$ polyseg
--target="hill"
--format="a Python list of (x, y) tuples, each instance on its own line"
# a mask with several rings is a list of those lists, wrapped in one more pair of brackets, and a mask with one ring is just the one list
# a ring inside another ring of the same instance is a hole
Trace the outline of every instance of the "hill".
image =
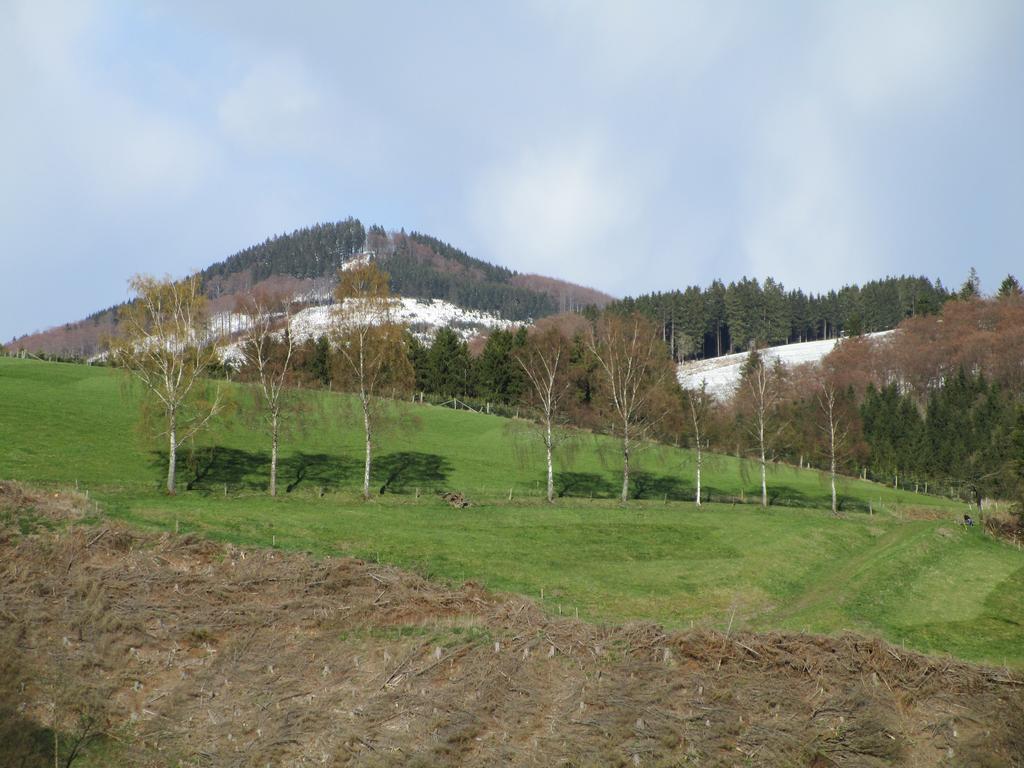
[[(603, 306), (612, 300), (612, 296), (548, 276), (526, 275), (477, 259), (439, 239), (421, 233), (389, 232), (375, 225), (366, 230), (360, 220), (351, 218), (335, 223), (319, 224), (264, 240), (202, 270), (201, 275), (212, 313), (230, 313), (239, 294), (258, 288), (287, 292), (312, 305), (328, 303), (338, 268), (360, 253), (372, 253), (391, 278), (392, 290), (404, 298), (443, 301), (462, 309), (496, 316), (506, 321), (525, 321), (588, 305)], [(97, 353), (103, 338), (117, 332), (119, 305), (90, 314), (87, 318), (9, 341), (9, 347), (61, 358), (86, 358)]]
[[(853, 628), (922, 650), (947, 652), (969, 659), (1024, 666), (1020, 629), (1024, 614), (1024, 554), (978, 530), (955, 525), (964, 508), (946, 500), (848, 479), (841, 489), (845, 514), (837, 519), (825, 512), (829, 489), (816, 472), (774, 466), (768, 480), (774, 504), (766, 513), (742, 501), (756, 498), (757, 476), (748, 463), (722, 455), (705, 464), (705, 480), (718, 502), (697, 509), (689, 503), (693, 457), (688, 451), (655, 446), (640, 455), (635, 487), (642, 499), (623, 508), (614, 503), (618, 451), (613, 441), (584, 432), (558, 459), (560, 501), (552, 507), (540, 503), (543, 458), (526, 422), (425, 405), (395, 404), (403, 419), (383, 440), (373, 481), (381, 495), (372, 503), (359, 502), (360, 432), (345, 396), (320, 392), (303, 393), (308, 429), (285, 442), (281, 480), (291, 491), (275, 501), (264, 494), (269, 449), (263, 436), (239, 416), (195, 452), (182, 478), (193, 489), (172, 499), (159, 494), (163, 454), (137, 431), (138, 412), (119, 372), (103, 368), (0, 359), (0, 477), (56, 487), (80, 486), (112, 516), (146, 529), (191, 531), (246, 546), (277, 546), (316, 553), (379, 559), (443, 579), (473, 579), (489, 587), (538, 597), (544, 590), (546, 608), (601, 620), (651, 619), (673, 626), (834, 631)], [(475, 504), (455, 511), (437, 499), (437, 490), (460, 490)], [(244, 404), (245, 390), (234, 388), (235, 400)]]
[(1016, 673), (926, 657), (886, 643), (849, 634), (834, 638), (791, 632), (763, 634), (702, 629), (672, 632), (647, 622), (603, 627), (553, 613), (549, 604), (488, 592), (473, 583), (448, 587), (395, 568), (348, 558), (316, 558), (280, 550), (220, 544), (188, 534), (144, 534), (95, 515), (81, 494), (43, 494), (0, 481), (0, 607), (0, 764), (37, 768), (68, 758), (75, 743), (83, 747), (75, 766), (259, 765), (448, 766), (536, 765), (871, 766), (1024, 765), (1024, 690)]

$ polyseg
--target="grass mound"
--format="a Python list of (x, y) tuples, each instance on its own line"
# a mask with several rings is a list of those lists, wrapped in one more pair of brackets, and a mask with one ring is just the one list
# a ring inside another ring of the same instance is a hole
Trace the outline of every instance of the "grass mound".
[[(61, 752), (84, 742), (80, 764), (263, 766), (267, 764), (396, 765), (596, 764), (733, 766), (1023, 765), (1024, 680), (1003, 670), (934, 659), (852, 634), (833, 638), (797, 633), (669, 632), (649, 622), (606, 627), (552, 615), (529, 600), (492, 594), (471, 583), (449, 588), (402, 570), (349, 558), (320, 558), (270, 549), (251, 549), (173, 533), (141, 534), (104, 520), (23, 534), (6, 525), (0, 578), (0, 700), (18, 714), (20, 752), (0, 754), (2, 764), (53, 765), (52, 727)], [(48, 494), (30, 502), (36, 508), (54, 498)], [(0, 749), (13, 750), (10, 733)]]

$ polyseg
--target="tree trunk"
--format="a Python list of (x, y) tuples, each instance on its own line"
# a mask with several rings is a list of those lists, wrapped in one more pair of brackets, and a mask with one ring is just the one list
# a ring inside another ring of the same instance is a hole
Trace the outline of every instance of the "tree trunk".
[(547, 499), (549, 503), (553, 503), (554, 499), (553, 470), (552, 445), (552, 430), (550, 418), (546, 420), (546, 430), (545, 441), (547, 464)]
[(363, 395), (362, 402), (363, 406), (365, 437), (366, 442), (365, 453), (365, 460), (363, 486), (363, 497), (368, 500), (370, 497), (370, 482), (372, 454), (371, 423), (369, 409), (369, 401), (367, 396)]
[(762, 508), (766, 509), (768, 505), (766, 485), (766, 460), (765, 449), (764, 426), (764, 416), (762, 411), (759, 418), (759, 439), (760, 459), (761, 481), (761, 504)]
[(275, 498), (277, 494), (277, 472), (278, 452), (279, 436), (278, 415), (276, 408), (272, 413), (272, 447), (270, 477), (270, 495)]
[(760, 457), (761, 483), (761, 504), (762, 508), (766, 509), (768, 505), (766, 485), (766, 460), (764, 450), (762, 445)]
[(696, 467), (696, 495), (695, 502), (697, 507), (701, 507), (701, 481), (702, 459), (702, 452), (699, 438), (697, 444)]
[(166, 488), (168, 495), (174, 496), (176, 492), (176, 450), (177, 446), (176, 433), (176, 412), (173, 408), (168, 412), (169, 426), (169, 458)]
[(833, 416), (832, 404), (834, 403), (834, 399), (830, 400), (829, 423), (830, 428), (829, 432), (830, 440), (830, 470), (831, 492), (832, 514), (837, 515), (836, 474), (836, 431), (835, 420)]
[(836, 481), (836, 471), (834, 453), (831, 463), (831, 493), (832, 513), (833, 515), (837, 514), (837, 504)]
[(624, 458), (623, 477), (623, 482), (621, 494), (621, 501), (624, 505), (628, 499), (629, 471), (630, 473), (629, 463), (630, 445), (628, 427), (624, 430), (623, 443), (623, 454)]

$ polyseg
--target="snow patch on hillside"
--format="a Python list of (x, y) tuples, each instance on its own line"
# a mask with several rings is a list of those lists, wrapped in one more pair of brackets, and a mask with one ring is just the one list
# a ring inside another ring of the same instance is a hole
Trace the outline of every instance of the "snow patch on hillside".
[[(408, 325), (414, 334), (424, 341), (430, 341), (439, 327), (450, 327), (466, 341), (480, 331), (496, 328), (510, 328), (517, 324), (490, 313), (464, 309), (444, 300), (422, 300), (410, 298), (398, 298), (394, 313), (395, 319)], [(333, 321), (334, 305), (309, 307), (296, 314), (291, 323), (296, 341), (301, 342), (328, 333)]]
[[(509, 329), (520, 324), (483, 311), (468, 310), (443, 300), (426, 300), (411, 298), (396, 298), (393, 318), (409, 326), (411, 332), (424, 343), (429, 344), (440, 327), (449, 327), (465, 341), (481, 332), (493, 329)], [(294, 342), (300, 343), (329, 334), (334, 320), (335, 305), (323, 305), (305, 308), (293, 316), (291, 326)], [(247, 321), (240, 315), (231, 315), (230, 319), (218, 317), (212, 319), (211, 328), (215, 330), (219, 327), (232, 326), (236, 332), (244, 329)], [(225, 347), (223, 358), (228, 365), (238, 365), (243, 361), (237, 341)]]
[[(680, 385), (686, 388), (699, 388), (702, 381), (707, 381), (707, 391), (719, 399), (726, 399), (734, 393), (739, 384), (742, 367), (748, 357), (749, 351), (710, 359), (681, 362), (677, 368), (677, 377)], [(793, 367), (808, 363), (818, 363), (835, 348), (839, 339), (829, 339), (765, 348), (759, 351), (766, 362), (773, 364), (778, 360), (784, 367)], [(885, 331), (868, 334), (868, 338), (876, 339), (888, 335), (892, 331)]]

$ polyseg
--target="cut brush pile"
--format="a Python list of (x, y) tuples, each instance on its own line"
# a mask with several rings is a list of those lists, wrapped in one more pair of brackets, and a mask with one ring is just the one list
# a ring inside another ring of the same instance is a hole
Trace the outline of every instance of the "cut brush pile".
[(322, 559), (273, 550), (246, 550), (189, 536), (141, 534), (116, 525), (78, 521), (84, 501), (73, 495), (40, 494), (10, 483), (0, 488), (0, 765), (53, 765), (55, 745), (62, 765), (76, 747), (84, 765), (100, 753), (112, 764), (163, 766), (607, 765), (676, 766), (1024, 766), (1024, 683), (1013, 673), (914, 654), (866, 637), (664, 631), (651, 623), (603, 627), (549, 615), (527, 599), (490, 594), (472, 583), (451, 589), (404, 571), (351, 559)]

